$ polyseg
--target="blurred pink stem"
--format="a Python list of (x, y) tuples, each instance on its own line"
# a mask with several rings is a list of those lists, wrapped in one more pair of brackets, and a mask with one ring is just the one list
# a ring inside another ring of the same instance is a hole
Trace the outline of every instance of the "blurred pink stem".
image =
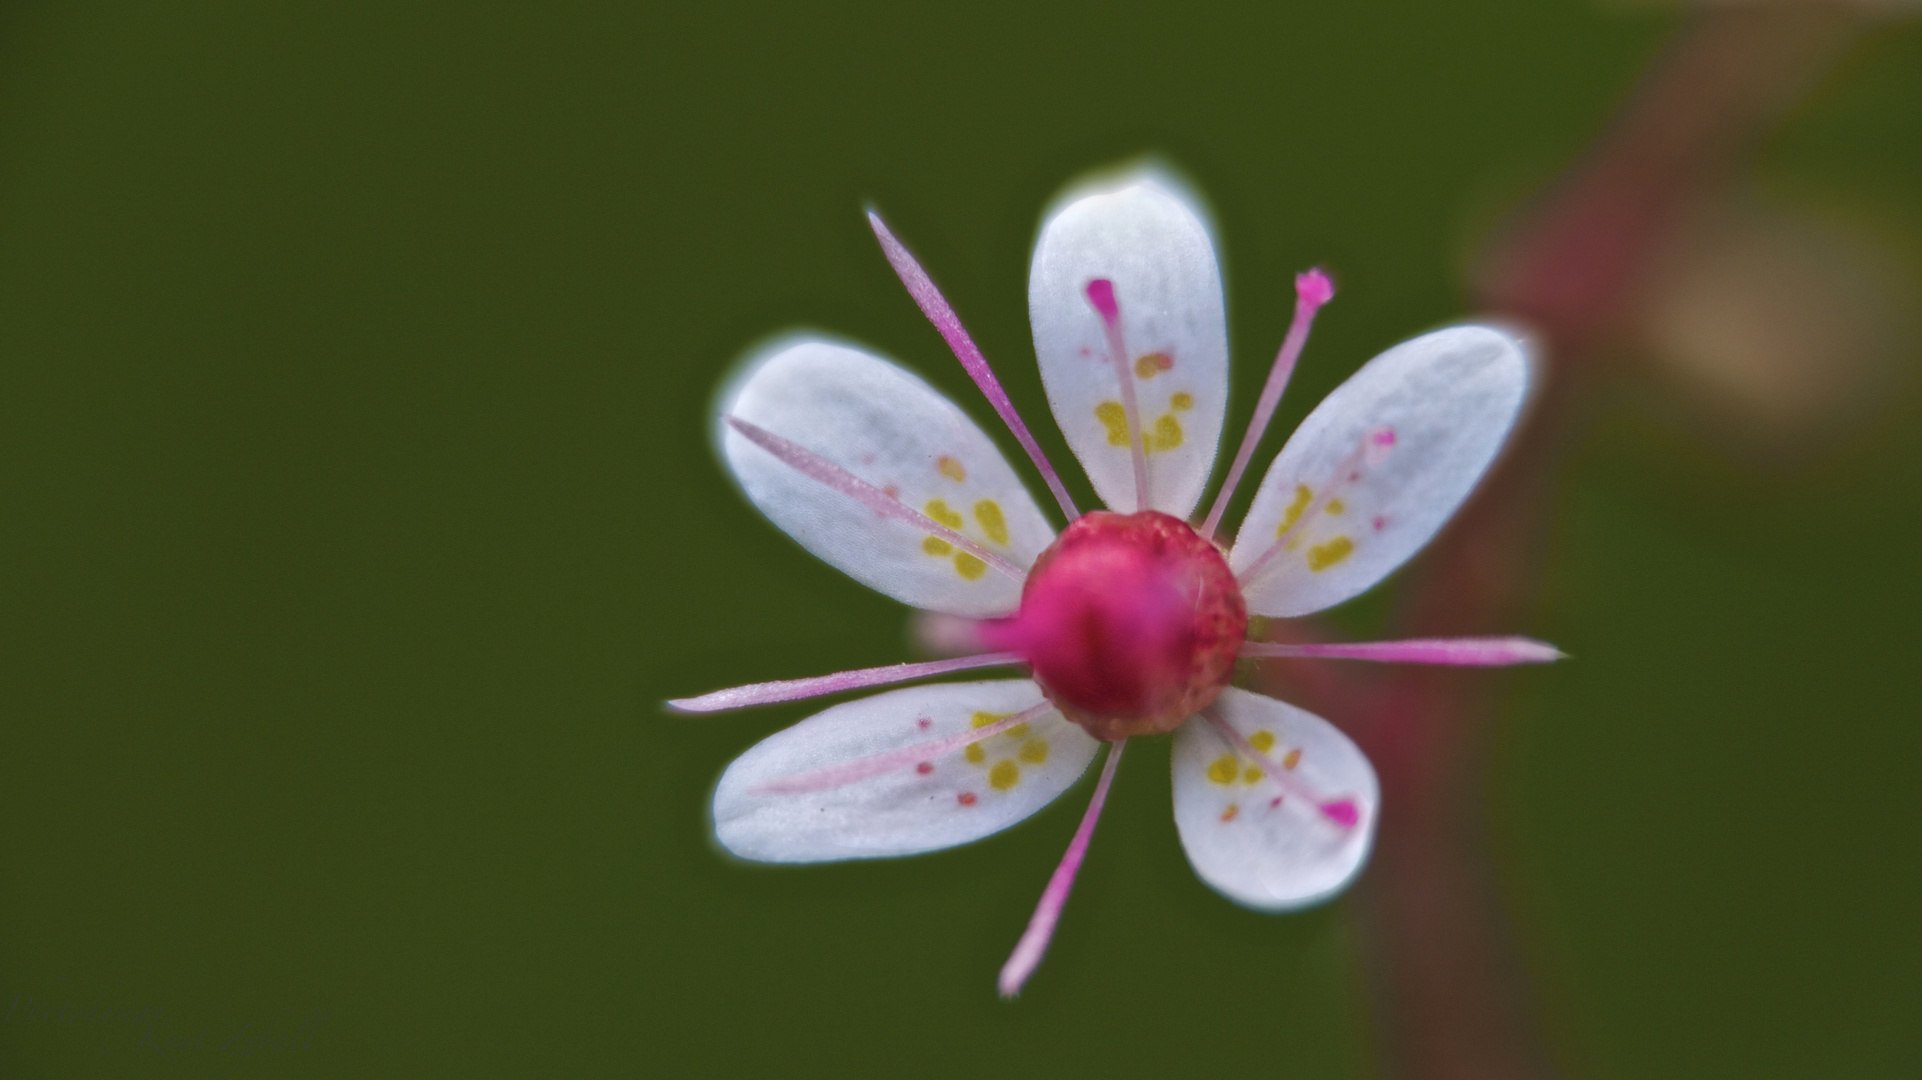
[[(1528, 324), (1543, 340), (1542, 388), (1528, 428), (1518, 433), (1498, 469), (1411, 572), (1399, 593), (1398, 630), (1416, 639), (1511, 629), (1529, 611), (1555, 475), (1569, 443), (1608, 340), (1637, 296), (1644, 270), (1692, 202), (1727, 185), (1767, 127), (1855, 37), (1863, 17), (1831, 3), (1783, 3), (1702, 10), (1688, 20), (1621, 114), (1581, 161), (1497, 240), (1479, 275), (1482, 310)], [(1384, 1074), (1426, 1080), (1510, 1080), (1554, 1074), (1487, 848), (1484, 775), (1496, 684), (1488, 673), (1432, 667), (1402, 671), (1387, 685), (1351, 681), (1325, 665), (1265, 665), (1260, 676), (1268, 689), (1341, 722), (1378, 767), (1385, 807), (1374, 860), (1353, 903), (1370, 969)]]

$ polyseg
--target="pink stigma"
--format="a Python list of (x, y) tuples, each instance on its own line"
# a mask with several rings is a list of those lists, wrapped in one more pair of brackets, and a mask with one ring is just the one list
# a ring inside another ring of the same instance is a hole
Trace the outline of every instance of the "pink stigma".
[(1119, 312), (1112, 281), (1108, 279), (1092, 279), (1086, 286), (1086, 294), (1090, 302), (1108, 325), (1113, 326), (1118, 321)]
[(1343, 828), (1355, 828), (1359, 823), (1360, 817), (1358, 808), (1352, 799), (1342, 798), (1322, 803), (1318, 808), (1324, 817)]
[(1218, 549), (1181, 520), (1153, 511), (1124, 515), (1095, 510), (1071, 524), (1033, 566), (1015, 617), (982, 625), (983, 642), (1021, 655), (1032, 666), (1037, 683), (1061, 713), (1096, 737), (1108, 741), (1171, 730), (1212, 702), (1229, 680), (1247, 624), (1245, 603)]

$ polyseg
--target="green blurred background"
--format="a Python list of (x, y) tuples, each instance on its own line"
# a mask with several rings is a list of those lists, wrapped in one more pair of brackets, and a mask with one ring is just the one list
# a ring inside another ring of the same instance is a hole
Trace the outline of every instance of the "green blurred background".
[[(1478, 232), (1582, 150), (1680, 19), (1565, 0), (1045, 7), (478, 5), (26, 2), (0, 8), (0, 997), (0, 1073), (14, 1077), (190, 1075), (1376, 1075), (1370, 1004), (1343, 908), (1264, 918), (1218, 899), (1187, 870), (1169, 815), (1164, 743), (1131, 755), (1051, 956), (1018, 1005), (997, 1001), (991, 982), (1074, 826), (1082, 796), (980, 846), (899, 863), (774, 870), (729, 862), (707, 840), (707, 793), (732, 755), (812, 710), (802, 705), (697, 720), (663, 715), (663, 697), (908, 658), (903, 609), (806, 556), (744, 503), (709, 452), (705, 413), (720, 375), (756, 339), (797, 325), (834, 331), (900, 358), (987, 422), (993, 419), (878, 255), (858, 211), (870, 199), (925, 260), (1060, 463), (1026, 337), (1025, 260), (1042, 204), (1077, 173), (1152, 150), (1209, 196), (1224, 246), (1239, 425), (1288, 318), (1292, 273), (1322, 262), (1343, 280), (1281, 415), (1284, 426), (1374, 351), (1464, 312), (1464, 267)], [(1631, 382), (1599, 406), (1558, 491), (1539, 634), (1579, 659), (1514, 678), (1489, 793), (1504, 880), (1553, 1054), (1575, 1076), (1883, 1077), (1922, 1074), (1917, 813), (1907, 804), (1922, 746), (1907, 688), (1921, 596), (1922, 445), (1915, 395), (1899, 375), (1828, 434), (1782, 452), (1716, 436), (1656, 381)], [(1768, 143), (1756, 184), (1830, 207), (1912, 254), (1922, 218), (1922, 36), (1913, 25), (1871, 35)]]

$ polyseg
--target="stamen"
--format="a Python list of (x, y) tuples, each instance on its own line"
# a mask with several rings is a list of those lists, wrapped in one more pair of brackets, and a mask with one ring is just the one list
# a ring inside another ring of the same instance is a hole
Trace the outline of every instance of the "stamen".
[(1238, 654), (1244, 658), (1318, 658), (1479, 667), (1487, 667), (1552, 662), (1567, 658), (1565, 653), (1546, 643), (1523, 637), (1465, 637), (1459, 638), (1411, 639), (1397, 641), (1317, 644), (1290, 644), (1263, 642), (1245, 642)]
[(957, 358), (1034, 463), (1069, 521), (1081, 516), (1058, 475), (1024, 423), (982, 354), (965, 330), (956, 314), (915, 258), (898, 240), (874, 211), (868, 211), (869, 222), (889, 262), (920, 309), (946, 341)]
[(750, 794), (803, 794), (833, 789), (924, 762), (1040, 718), (1055, 709), (1050, 702), (1043, 703), (992, 723), (952, 736), (856, 760), (828, 768), (769, 781), (750, 790)]
[(1238, 751), (1260, 766), (1266, 778), (1273, 780), (1283, 791), (1315, 807), (1322, 817), (1345, 829), (1354, 828), (1359, 822), (1359, 809), (1351, 797), (1325, 799), (1268, 757), (1218, 714), (1214, 705), (1203, 710), (1202, 716)]
[(1024, 570), (957, 531), (937, 523), (876, 486), (858, 477), (816, 453), (738, 417), (726, 416), (724, 420), (742, 435), (797, 471), (862, 503), (882, 516), (902, 521), (954, 544), (1017, 581), (1026, 579)]
[(1066, 852), (1051, 877), (1026, 929), (998, 975), (998, 991), (1005, 998), (1016, 996), (1042, 959), (1090, 843), (1127, 740), (1125, 738), (1112, 743), (1090, 804)]
[(1131, 369), (1119, 320), (1119, 310), (1112, 281), (1107, 279), (1092, 279), (1085, 287), (1087, 297), (1103, 321), (1109, 348), (1118, 379), (1131, 448), (1137, 500), (1136, 511), (1147, 510), (1150, 505), (1144, 441)]
[(1349, 484), (1359, 479), (1363, 469), (1380, 464), (1396, 445), (1397, 438), (1392, 428), (1384, 427), (1369, 432), (1358, 446), (1337, 467), (1333, 476), (1323, 486), (1321, 493), (1289, 527), (1237, 578), (1244, 588), (1282, 551), (1288, 548), (1329, 503)]
[(1005, 652), (918, 663), (906, 663), (846, 671), (821, 676), (744, 685), (689, 698), (668, 700), (667, 704), (678, 712), (706, 713), (826, 695), (848, 690), (889, 684), (976, 668), (1022, 663), (1019, 653)]
[(1223, 514), (1255, 450), (1272, 418), (1309, 335), (1316, 314), (1334, 295), (1334, 286), (1322, 270), (1316, 268), (1295, 277), (1297, 298), (1292, 321), (1257, 403), (1254, 413), (1226, 479), (1199, 533), (1205, 538), (1212, 538)]

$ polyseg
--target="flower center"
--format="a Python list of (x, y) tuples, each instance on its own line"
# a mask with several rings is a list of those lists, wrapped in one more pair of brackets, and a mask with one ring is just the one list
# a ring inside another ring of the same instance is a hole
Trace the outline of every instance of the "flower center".
[(1019, 652), (1027, 659), (1048, 699), (1069, 719), (1104, 741), (1169, 731), (1213, 701), (1226, 686), (1246, 630), (1246, 608), (1237, 583), (1217, 548), (1179, 519), (1152, 510), (1125, 515), (1096, 510), (1074, 521), (1038, 559), (1027, 577), (1019, 612), (1011, 619), (982, 628), (989, 647)]

